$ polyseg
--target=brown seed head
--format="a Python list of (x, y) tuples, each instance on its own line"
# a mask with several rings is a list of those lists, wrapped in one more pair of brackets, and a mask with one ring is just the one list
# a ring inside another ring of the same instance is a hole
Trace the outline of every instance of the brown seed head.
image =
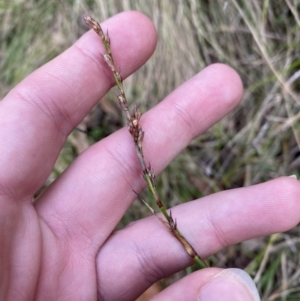
[(138, 126), (138, 121), (139, 123), (138, 119), (134, 118), (132, 121), (133, 126), (136, 127)]
[(120, 95), (117, 96), (119, 101), (121, 105), (125, 105), (126, 104), (126, 100), (124, 96), (120, 94)]
[(196, 251), (193, 248), (186, 240), (184, 237), (180, 236), (181, 237), (177, 237), (177, 238), (181, 243), (184, 247), (187, 253), (193, 258), (195, 258), (197, 255)]
[(122, 83), (123, 80), (121, 74), (118, 72), (116, 72), (116, 75), (119, 82)]
[(137, 143), (139, 148), (142, 149), (142, 144), (144, 136), (144, 132), (143, 132), (142, 128), (139, 128)]
[(84, 19), (86, 24), (98, 34), (101, 35), (103, 35), (103, 33), (102, 29), (100, 25), (96, 20), (89, 16), (85, 15), (84, 14)]
[(106, 43), (109, 44), (110, 44), (110, 39), (108, 33), (108, 32), (105, 34), (103, 34), (103, 38)]
[(140, 110), (138, 109), (136, 107), (133, 115), (133, 118), (137, 120), (138, 122), (140, 119), (142, 114)]
[(155, 174), (152, 168), (150, 162), (147, 168), (147, 173), (149, 176), (154, 187), (155, 185), (156, 187), (155, 182)]
[(106, 54), (103, 54), (104, 61), (105, 61), (110, 68), (111, 68), (112, 72), (115, 72), (116, 71), (113, 63), (112, 58), (109, 54), (105, 53)]

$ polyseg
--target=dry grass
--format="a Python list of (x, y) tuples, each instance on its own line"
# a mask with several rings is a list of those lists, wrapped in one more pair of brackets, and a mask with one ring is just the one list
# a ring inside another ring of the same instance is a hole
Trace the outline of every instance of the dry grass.
[[(146, 5), (143, 0), (82, 1), (32, 1), (2, 0), (0, 4), (1, 21), (0, 76), (0, 94), (4, 95), (27, 74), (55, 56), (77, 39), (86, 29), (80, 16), (82, 11), (90, 13), (101, 21), (120, 11), (132, 9), (141, 11), (152, 19), (158, 30), (159, 41), (156, 52), (147, 64), (126, 81), (127, 100), (140, 101), (142, 111), (154, 106), (177, 86), (191, 77), (204, 67), (214, 62), (224, 62), (236, 69), (243, 79), (245, 90), (243, 102), (237, 109), (200, 137), (194, 140), (187, 150), (181, 154), (161, 176), (157, 183), (162, 199), (169, 199), (169, 206), (225, 189), (251, 185), (284, 175), (296, 174), (299, 179), (300, 151), (299, 123), (300, 59), (300, 1), (285, 0), (243, 1), (200, 1), (196, 0), (166, 1), (153, 0)], [(264, 238), (227, 248), (214, 257), (217, 266), (237, 266), (246, 269), (254, 275), (264, 300), (299, 300), (299, 227), (287, 233), (271, 237), (268, 246)], [(125, 123), (116, 104), (113, 92), (79, 125), (89, 131), (90, 137), (76, 132), (72, 134), (56, 165), (51, 181), (59, 173), (88, 145), (108, 135)], [(136, 202), (124, 219), (124, 223), (147, 214), (145, 208)]]

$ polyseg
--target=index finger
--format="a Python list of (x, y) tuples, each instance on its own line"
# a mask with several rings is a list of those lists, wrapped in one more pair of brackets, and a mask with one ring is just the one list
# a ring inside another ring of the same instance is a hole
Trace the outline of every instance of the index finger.
[[(101, 58), (101, 54), (104, 50), (100, 39), (94, 32), (90, 31), (84, 35), (71, 47), (62, 54), (30, 75), (8, 94), (0, 104), (0, 141), (5, 141), (5, 147), (0, 148), (0, 189), (3, 194), (19, 198), (33, 195), (46, 180), (69, 133), (86, 115), (97, 102), (110, 88), (113, 84), (112, 76)], [(128, 76), (145, 63), (154, 51), (156, 43), (156, 34), (152, 22), (145, 16), (137, 12), (125, 12), (115, 16), (102, 24), (105, 31), (108, 27), (110, 32), (114, 37), (113, 47), (115, 54), (116, 65), (122, 65), (122, 77)], [(125, 47), (129, 40), (131, 47)]]

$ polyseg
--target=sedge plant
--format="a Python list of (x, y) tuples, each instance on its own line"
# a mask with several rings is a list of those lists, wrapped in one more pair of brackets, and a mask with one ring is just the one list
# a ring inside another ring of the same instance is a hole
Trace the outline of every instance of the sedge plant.
[(84, 15), (84, 19), (87, 25), (96, 32), (101, 39), (106, 51), (102, 56), (112, 73), (117, 87), (119, 91), (118, 100), (121, 107), (126, 116), (129, 133), (130, 133), (133, 139), (137, 156), (143, 172), (143, 176), (147, 184), (147, 186), (164, 218), (157, 215), (154, 209), (150, 207), (150, 205), (140, 198), (150, 210), (169, 231), (181, 244), (189, 255), (194, 261), (198, 269), (208, 267), (208, 263), (199, 255), (188, 241), (178, 229), (176, 221), (172, 215), (171, 211), (168, 213), (159, 196), (156, 188), (155, 175), (150, 163), (147, 165), (144, 158), (143, 145), (144, 132), (140, 126), (141, 111), (136, 107), (133, 113), (130, 112), (123, 86), (123, 79), (120, 73), (116, 68), (110, 46), (110, 38), (106, 32), (105, 34), (99, 23), (90, 16)]

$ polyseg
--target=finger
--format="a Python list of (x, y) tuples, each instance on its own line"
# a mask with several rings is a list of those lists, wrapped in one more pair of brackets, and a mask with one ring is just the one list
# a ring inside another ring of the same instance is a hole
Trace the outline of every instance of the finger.
[[(37, 209), (45, 221), (55, 230), (60, 231), (61, 227), (72, 229), (72, 238), (78, 243), (83, 228), (85, 235), (97, 242), (95, 247), (104, 242), (114, 228), (128, 207), (136, 196), (132, 190), (139, 191), (145, 186), (132, 138), (126, 129), (122, 129), (93, 146), (81, 155), (59, 179), (46, 192), (37, 204)], [(178, 88), (162, 102), (142, 117), (141, 123), (145, 133), (144, 146), (146, 162), (150, 161), (154, 171), (158, 173), (189, 144), (192, 139), (204, 131), (228, 113), (239, 102), (242, 92), (242, 87), (240, 79), (232, 69), (224, 65), (219, 64), (210, 66)], [(52, 218), (54, 215), (60, 222)]]
[[(172, 209), (172, 214), (176, 220), (180, 230), (200, 255), (204, 258), (215, 253), (225, 247), (252, 238), (288, 230), (297, 224), (300, 219), (300, 204), (299, 200), (300, 184), (297, 180), (287, 177), (283, 177), (269, 182), (249, 187), (220, 192), (203, 198), (196, 201), (183, 204)], [(100, 250), (97, 259), (98, 284), (100, 293), (113, 301), (120, 293), (129, 298), (124, 300), (131, 300), (136, 297), (133, 293), (140, 294), (156, 281), (183, 269), (191, 264), (191, 260), (184, 249), (178, 242), (161, 224), (155, 217), (150, 217), (131, 224), (126, 228), (114, 233)], [(118, 285), (118, 290), (111, 290), (118, 279), (123, 279)], [(126, 271), (126, 278), (122, 277)]]
[[(93, 32), (89, 31), (70, 48), (62, 54), (30, 75), (8, 94), (6, 98), (0, 103), (0, 141), (5, 141), (5, 146), (0, 149), (0, 183), (3, 193), (20, 197), (21, 196), (34, 194), (47, 178), (64, 143), (68, 134), (86, 115), (105, 93), (109, 90), (113, 83), (113, 78), (101, 56), (104, 51), (100, 38)], [(114, 37), (111, 47), (115, 54), (116, 66), (122, 66), (122, 75), (126, 77), (145, 63), (154, 50), (156, 43), (156, 36), (154, 27), (150, 20), (142, 14), (135, 12), (124, 12), (103, 23), (104, 30), (109, 29), (109, 33)]]
[(260, 299), (258, 292), (253, 281), (247, 273), (238, 269), (230, 269), (224, 270), (213, 268), (202, 270), (189, 275), (175, 283), (153, 298), (153, 301), (166, 300), (170, 300), (174, 301), (178, 300), (192, 301), (196, 300), (201, 301), (241, 301), (239, 300), (248, 301), (259, 301)]

